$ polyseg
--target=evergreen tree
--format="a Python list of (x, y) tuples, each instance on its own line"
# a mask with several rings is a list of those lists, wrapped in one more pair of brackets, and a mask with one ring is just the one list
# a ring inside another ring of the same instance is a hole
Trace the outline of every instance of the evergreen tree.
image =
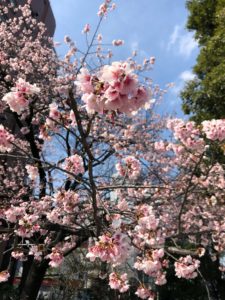
[(187, 3), (187, 7), (190, 13), (187, 24), (187, 29), (195, 31), (195, 39), (199, 42), (200, 52), (198, 56), (196, 65), (194, 66), (193, 71), (196, 76), (195, 78), (187, 83), (181, 94), (183, 102), (183, 109), (186, 114), (191, 114), (193, 120), (200, 122), (205, 119), (224, 118), (225, 116), (225, 32), (225, 0), (189, 0)]

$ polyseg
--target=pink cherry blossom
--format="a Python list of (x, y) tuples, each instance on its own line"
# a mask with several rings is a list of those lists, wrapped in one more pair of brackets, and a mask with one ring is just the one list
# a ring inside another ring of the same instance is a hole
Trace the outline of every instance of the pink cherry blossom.
[(48, 255), (48, 257), (50, 260), (49, 265), (54, 268), (56, 268), (60, 266), (62, 264), (63, 260), (63, 254), (56, 248), (52, 248), (52, 250), (51, 254)]
[(139, 286), (136, 292), (135, 293), (139, 298), (144, 299), (154, 300), (155, 299), (155, 295), (154, 292), (143, 286)]
[(1, 126), (0, 124), (0, 152), (8, 152), (12, 151), (13, 145), (11, 144), (14, 140), (14, 136), (7, 131), (2, 124)]
[(126, 292), (129, 288), (129, 286), (127, 278), (127, 274), (126, 273), (120, 274), (114, 272), (109, 275), (109, 284), (112, 289), (120, 290), (118, 291), (121, 293), (122, 293)]
[(49, 116), (51, 119), (59, 121), (61, 116), (58, 106), (56, 103), (51, 103), (49, 106), (50, 111), (49, 112)]
[(29, 252), (29, 255), (33, 255), (35, 260), (40, 261), (41, 261), (43, 253), (42, 252), (37, 245), (31, 245)]
[(93, 92), (93, 88), (91, 80), (91, 76), (89, 72), (86, 68), (81, 68), (80, 72), (77, 77), (76, 85), (80, 88), (81, 92), (85, 94), (87, 93), (89, 94)]
[(15, 92), (9, 92), (4, 96), (2, 100), (6, 102), (9, 106), (11, 110), (17, 112), (19, 114), (21, 114), (24, 110), (25, 109), (29, 106), (29, 102), (25, 97), (23, 94), (18, 94)]
[(150, 64), (155, 64), (155, 57), (153, 56), (154, 57), (150, 57)]
[(108, 8), (108, 1), (106, 1), (100, 5), (99, 8), (98, 12), (98, 16), (103, 16), (107, 14)]
[(112, 65), (106, 65), (99, 70), (95, 75), (91, 76), (87, 69), (82, 68), (79, 75), (78, 73), (76, 84), (82, 93), (82, 99), (86, 104), (87, 112), (92, 112), (96, 111), (100, 113), (107, 111), (119, 111), (130, 115), (132, 112), (137, 111), (146, 104), (149, 99), (150, 95), (149, 91), (143, 86), (138, 83), (137, 75), (133, 71), (130, 64), (126, 62), (113, 62)]
[(40, 89), (35, 85), (37, 84), (32, 85), (24, 80), (20, 78), (19, 79), (16, 84), (16, 87), (13, 87), (11, 92), (7, 93), (2, 99), (4, 101), (8, 104), (11, 110), (16, 112), (20, 115), (29, 105), (29, 96), (40, 93)]
[(124, 41), (119, 39), (117, 40), (113, 40), (112, 42), (113, 46), (120, 46), (124, 44)]
[(35, 232), (39, 232), (40, 230), (40, 226), (38, 223), (39, 216), (35, 215), (24, 214), (19, 220), (18, 223), (19, 226), (18, 227), (15, 231), (16, 234), (24, 238), (29, 238), (33, 236)]
[(116, 264), (120, 264), (126, 260), (129, 254), (130, 250), (130, 242), (126, 234), (121, 233), (118, 231), (112, 236), (105, 234), (99, 237), (99, 241), (96, 241), (94, 246), (90, 247), (89, 246), (87, 257), (92, 261), (93, 261), (97, 258), (99, 258), (103, 261), (110, 263)]
[(102, 40), (103, 39), (102, 34), (98, 34), (97, 37), (97, 41), (100, 43)]
[[(2, 240), (7, 242), (13, 258), (23, 260), (30, 256), (37, 273), (42, 261), (52, 267), (59, 267), (63, 262), (63, 258), (75, 248), (76, 253), (87, 252), (88, 268), (92, 269), (100, 261), (104, 262), (111, 273), (109, 279), (110, 287), (122, 293), (129, 289), (128, 275), (116, 273), (128, 267), (132, 277), (138, 271), (138, 287), (136, 293), (139, 298), (153, 300), (159, 287), (168, 281), (167, 270), (175, 258), (175, 271), (178, 278), (192, 279), (197, 276), (200, 263), (195, 257), (211, 253), (213, 258), (223, 271), (222, 260), (225, 249), (224, 195), (225, 185), (225, 174), (224, 167), (211, 152), (214, 146), (224, 149), (224, 120), (210, 120), (198, 125), (194, 122), (177, 119), (163, 119), (152, 110), (152, 102), (160, 100), (164, 92), (148, 78), (146, 71), (151, 71), (155, 62), (155, 57), (145, 58), (138, 64), (133, 56), (124, 61), (110, 62), (113, 54), (95, 29), (92, 38), (87, 39), (88, 49), (81, 49), (68, 37), (64, 37), (68, 50), (64, 58), (57, 57), (52, 49), (53, 41), (44, 35), (44, 26), (31, 17), (31, 12), (26, 5), (19, 7), (13, 18), (0, 23), (2, 47), (0, 54), (1, 67), (8, 73), (3, 75), (4, 83), (1, 88), (4, 96), (0, 109), (6, 119), (7, 126), (14, 129), (15, 136), (0, 124), (0, 148), (2, 152), (15, 151), (1, 155), (0, 180)], [(99, 8), (99, 23), (114, 7), (110, 0), (105, 0)], [(191, 256), (180, 257), (187, 250), (185, 245), (192, 245)], [(3, 11), (7, 14), (9, 1), (3, 0)], [(113, 45), (121, 45), (124, 41), (114, 40)], [(170, 131), (170, 136), (163, 134), (166, 126)], [(4, 263), (10, 265), (10, 259), (6, 255)], [(90, 31), (88, 23), (84, 29), (85, 34)], [(30, 38), (30, 32), (38, 35)], [(142, 278), (147, 286), (139, 282)]]
[(123, 200), (119, 202), (117, 206), (119, 210), (124, 211), (129, 209), (129, 207), (127, 201), (125, 199), (121, 199)]
[(76, 154), (65, 159), (65, 170), (74, 174), (75, 175), (81, 174), (84, 173), (84, 169), (82, 157)]
[(179, 258), (177, 262), (174, 263), (175, 267), (176, 276), (179, 278), (193, 279), (197, 277), (198, 273), (195, 271), (199, 268), (200, 264), (200, 261), (196, 259), (193, 259), (190, 255), (188, 256)]
[(10, 208), (5, 211), (5, 214), (6, 220), (12, 223), (16, 223), (16, 221), (22, 217), (25, 213), (25, 208), (23, 207), (17, 207), (12, 205)]
[(123, 159), (122, 163), (120, 163), (116, 164), (116, 170), (118, 171), (119, 175), (125, 177), (123, 176), (127, 176), (132, 179), (133, 179), (137, 178), (140, 174), (141, 170), (141, 165), (139, 161), (135, 158), (131, 156), (127, 156), (127, 157)]
[(32, 181), (37, 180), (35, 179), (39, 176), (39, 172), (37, 167), (35, 166), (30, 165), (26, 165), (25, 167), (27, 171), (29, 177)]
[(225, 120), (223, 119), (219, 120), (211, 120), (203, 121), (202, 124), (202, 129), (204, 133), (205, 133), (207, 138), (214, 141), (215, 140), (223, 141), (225, 138)]
[(79, 202), (79, 195), (73, 191), (69, 190), (67, 191), (61, 190), (63, 191), (59, 191), (55, 194), (54, 198), (58, 207), (63, 208), (64, 211), (70, 213), (75, 210), (76, 210), (77, 205)]
[(33, 84), (33, 85), (21, 78), (20, 77), (16, 83), (16, 87), (11, 89), (15, 92), (22, 93), (28, 95), (38, 94), (40, 92), (40, 88), (35, 84)]
[(83, 29), (82, 32), (82, 33), (86, 33), (90, 32), (90, 24), (86, 24)]

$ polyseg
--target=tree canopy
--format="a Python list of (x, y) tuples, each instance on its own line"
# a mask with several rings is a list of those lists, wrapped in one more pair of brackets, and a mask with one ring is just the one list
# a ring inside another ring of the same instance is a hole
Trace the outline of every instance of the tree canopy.
[(187, 7), (190, 13), (187, 24), (187, 29), (195, 31), (195, 39), (199, 42), (200, 50), (196, 64), (193, 69), (193, 73), (195, 74), (195, 78), (187, 83), (181, 94), (183, 102), (183, 109), (186, 114), (191, 114), (191, 118), (199, 122), (205, 119), (224, 118), (225, 114), (225, 70), (225, 64), (224, 60), (225, 54), (225, 0), (191, 0), (187, 2)]
[[(142, 66), (135, 61), (136, 53), (124, 61), (112, 61), (112, 51), (107, 49), (98, 30), (116, 6), (110, 0), (106, 0), (99, 6), (97, 27), (93, 32), (88, 23), (84, 27), (83, 32), (87, 47), (82, 51), (67, 35), (64, 39), (68, 51), (62, 60), (54, 54), (52, 41), (46, 37), (44, 27), (33, 19), (29, 4), (17, 7), (5, 0), (0, 8), (2, 19), (9, 8), (18, 13), (18, 17), (0, 23), (0, 38), (1, 44), (0, 59), (0, 108), (5, 120), (0, 126), (0, 293), (4, 299), (35, 300), (48, 273), (65, 267), (65, 261), (73, 252), (77, 266), (70, 276), (71, 283), (81, 286), (81, 290), (88, 290), (87, 274), (93, 271), (94, 279), (103, 279), (102, 294), (111, 289), (110, 293), (94, 299), (141, 299), (156, 300), (225, 299), (225, 287), (220, 273), (225, 271), (225, 208), (224, 204), (225, 170), (210, 149), (223, 147), (225, 140), (225, 120), (202, 121), (200, 127), (193, 121), (185, 122), (179, 119), (162, 119), (154, 112), (152, 104), (161, 98), (163, 91), (149, 79), (149, 73), (155, 61), (154, 57), (144, 59)], [(14, 292), (14, 284), (18, 278), (14, 297), (5, 294), (7, 290)], [(120, 46), (124, 42), (120, 40), (113, 40), (111, 46)], [(165, 129), (171, 132), (171, 137), (162, 135)], [(37, 34), (31, 37), (34, 27)], [(12, 129), (13, 123), (17, 130)]]

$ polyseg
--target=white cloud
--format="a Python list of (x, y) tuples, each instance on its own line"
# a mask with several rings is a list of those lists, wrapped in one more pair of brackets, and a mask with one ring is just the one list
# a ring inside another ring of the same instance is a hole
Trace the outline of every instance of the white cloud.
[(168, 46), (167, 48), (169, 49), (167, 50), (171, 49), (172, 46), (176, 43), (179, 38), (181, 29), (181, 26), (177, 25), (175, 25), (174, 29), (171, 35), (170, 36)]
[(179, 44), (179, 52), (182, 56), (189, 57), (193, 51), (194, 50), (198, 47), (198, 46), (197, 42), (193, 39), (193, 35), (189, 32), (185, 34), (181, 36), (180, 35)]
[(195, 77), (195, 76), (190, 70), (186, 70), (182, 72), (179, 76), (179, 78), (183, 81), (193, 80)]
[(171, 35), (170, 34), (169, 41), (167, 47), (168, 51), (172, 50), (179, 54), (180, 55), (186, 58), (190, 57), (191, 54), (198, 46), (197, 42), (194, 40), (193, 35), (192, 33), (188, 32), (180, 25), (175, 25), (174, 29)]
[(190, 70), (186, 70), (179, 74), (179, 75), (175, 83), (174, 82), (174, 87), (171, 88), (171, 91), (173, 94), (178, 96), (181, 91), (182, 90), (184, 86), (186, 81), (192, 80), (196, 77), (195, 76)]

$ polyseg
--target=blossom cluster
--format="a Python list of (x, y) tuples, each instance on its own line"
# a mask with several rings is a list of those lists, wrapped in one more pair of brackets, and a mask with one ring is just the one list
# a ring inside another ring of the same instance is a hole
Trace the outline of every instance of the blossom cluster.
[(20, 77), (16, 83), (16, 86), (11, 89), (11, 92), (7, 93), (2, 99), (4, 101), (9, 105), (10, 109), (18, 114), (20, 114), (29, 106), (30, 100), (29, 102), (29, 97), (40, 92), (40, 88), (37, 87), (36, 84), (31, 84), (27, 82), (23, 79), (21, 78)]
[(35, 215), (24, 214), (20, 219), (19, 218), (18, 225), (19, 225), (15, 232), (18, 236), (25, 238), (29, 238), (33, 236), (35, 232), (39, 232), (40, 230), (40, 226), (38, 223), (39, 216)]
[(92, 75), (86, 68), (82, 68), (77, 77), (76, 85), (78, 86), (82, 95), (82, 99), (85, 103), (88, 112), (96, 112), (103, 113), (107, 111), (117, 111), (123, 113), (130, 114), (138, 110), (145, 105), (148, 100), (150, 95), (148, 90), (144, 86), (139, 84), (137, 76), (129, 63), (125, 62), (114, 62), (110, 65), (106, 65), (100, 69), (99, 73)]
[(68, 111), (64, 111), (62, 114), (58, 104), (54, 102), (49, 105), (49, 114), (45, 121), (45, 123), (40, 126), (40, 132), (39, 137), (44, 140), (49, 140), (52, 138), (50, 137), (52, 133), (57, 133), (59, 129), (61, 124), (63, 123), (65, 127), (67, 127), (72, 126), (72, 127), (76, 126), (76, 119), (73, 110)]
[(14, 232), (19, 236), (28, 238), (32, 236), (35, 232), (39, 232), (40, 231), (40, 227), (38, 223), (39, 216), (35, 214), (30, 214), (26, 213), (26, 208), (24, 205), (20, 207), (11, 205), (11, 207), (7, 209), (4, 213), (4, 217), (7, 222), (14, 223), (18, 223), (18, 224)]
[[(8, 83), (4, 89), (4, 94), (9, 86), (15, 86), (3, 98), (3, 108), (9, 107), (20, 125), (18, 137), (23, 133), (23, 138), (18, 140), (0, 124), (0, 151), (8, 152), (20, 142), (19, 146), (15, 152), (17, 169), (9, 165), (7, 155), (4, 166), (0, 166), (0, 181), (4, 183), (0, 190), (0, 194), (4, 199), (0, 213), (4, 233), (2, 237), (7, 240), (11, 257), (20, 261), (25, 261), (29, 255), (33, 257), (32, 266), (36, 263), (37, 271), (41, 261), (48, 263), (50, 267), (57, 268), (62, 264), (65, 256), (77, 247), (85, 247), (89, 238), (91, 239), (86, 257), (92, 262), (99, 260), (108, 264), (110, 269), (109, 284), (111, 288), (123, 293), (129, 289), (128, 275), (116, 272), (130, 266), (133, 272), (138, 272), (138, 286), (135, 294), (142, 299), (152, 300), (156, 298), (154, 290), (167, 283), (166, 273), (171, 259), (176, 257), (175, 267), (176, 277), (190, 279), (197, 277), (200, 261), (190, 256), (180, 257), (181, 246), (191, 243), (196, 248), (189, 252), (202, 256), (209, 245), (218, 258), (222, 256), (225, 249), (224, 218), (225, 209), (224, 201), (225, 179), (223, 166), (210, 159), (206, 150), (210, 141), (223, 142), (225, 137), (225, 120), (204, 121), (199, 127), (193, 122), (187, 122), (177, 119), (167, 121), (167, 127), (173, 131), (174, 141), (160, 141), (159, 136), (165, 122), (151, 111), (151, 120), (143, 118), (142, 113), (134, 115), (139, 109), (148, 107), (151, 102), (150, 98), (160, 94), (159, 86), (154, 88), (149, 78), (143, 77), (144, 85), (138, 78), (139, 72), (151, 70), (156, 58), (144, 59), (143, 63), (139, 65), (134, 62), (133, 57), (124, 62), (105, 63), (105, 58), (109, 59), (113, 53), (103, 51), (102, 34), (93, 33), (93, 45), (89, 36), (92, 28), (87, 23), (83, 29), (90, 47), (85, 56), (68, 37), (64, 39), (70, 48), (64, 60), (57, 64), (57, 68), (51, 67), (49, 62), (51, 58), (38, 41), (32, 42), (21, 34), (26, 42), (15, 49), (20, 57), (10, 58), (11, 49), (7, 52), (2, 41), (3, 48), (0, 52), (1, 63), (9, 64), (9, 75), (3, 79)], [(114, 6), (110, 0), (106, 0), (99, 8), (100, 21)], [(48, 140), (51, 136), (55, 137), (52, 149), (54, 154), (44, 150), (42, 140)], [(0, 282), (6, 281), (10, 276), (6, 270), (0, 273)], [(21, 31), (21, 27), (9, 41), (16, 45), (17, 38)], [(118, 161), (115, 167), (119, 176), (112, 176), (112, 163)], [(123, 45), (123, 40), (117, 39), (112, 41), (113, 46)], [(23, 9), (22, 14), (26, 19), (30, 16), (30, 10)], [(27, 184), (27, 176), (35, 183), (35, 187)], [(101, 65), (91, 70), (98, 58)], [(93, 52), (96, 60), (87, 62), (86, 58), (92, 57)], [(41, 101), (35, 101), (41, 89)], [(34, 164), (25, 165), (23, 160), (28, 160)], [(42, 47), (39, 52), (33, 51), (38, 47)], [(30, 83), (21, 78), (28, 78)], [(92, 47), (97, 47), (95, 53)]]
[(137, 224), (134, 228), (133, 232), (131, 233), (133, 238), (133, 242), (140, 247), (151, 246), (157, 244), (163, 244), (164, 242), (164, 238), (160, 231), (158, 227), (159, 225), (159, 219), (157, 218), (156, 217), (154, 212), (152, 206), (144, 204), (136, 207), (137, 220)]
[(37, 178), (39, 174), (38, 169), (36, 166), (30, 165), (26, 165), (25, 167), (27, 171), (29, 178), (33, 181)]
[(118, 172), (120, 176), (124, 177), (126, 176), (132, 179), (133, 179), (137, 178), (140, 174), (141, 170), (141, 165), (139, 161), (140, 160), (138, 160), (132, 156), (127, 156), (121, 161), (124, 163), (120, 163), (116, 164), (116, 169)]
[(40, 246), (36, 245), (31, 245), (29, 251), (29, 255), (31, 255), (35, 257), (33, 258), (37, 261), (41, 261), (42, 259), (42, 254), (43, 254), (40, 248), (41, 248)]
[(112, 3), (111, 5), (112, 0), (105, 0), (99, 7), (98, 13), (97, 13), (99, 17), (101, 17), (106, 16), (109, 10), (114, 10), (115, 8), (115, 3)]
[(192, 279), (196, 278), (198, 274), (197, 271), (200, 265), (200, 261), (196, 259), (193, 259), (189, 254), (188, 256), (179, 258), (178, 261), (174, 263), (175, 267), (176, 276), (179, 278)]
[(59, 191), (55, 194), (54, 199), (57, 206), (61, 208), (62, 207), (65, 212), (70, 213), (74, 210), (79, 202), (79, 195), (73, 191), (70, 190), (66, 191), (62, 190), (60, 191)]
[(208, 139), (215, 141), (216, 140), (223, 141), (225, 138), (225, 120), (223, 119), (219, 119), (221, 120), (211, 120), (207, 121), (207, 120), (202, 122), (202, 129)]
[(127, 274), (125, 273), (121, 274), (121, 275), (115, 272), (114, 272), (109, 275), (109, 284), (111, 289), (114, 289), (119, 290), (120, 293), (122, 293), (126, 292), (129, 288), (129, 286), (127, 278)]
[(65, 170), (76, 175), (84, 173), (84, 170), (83, 161), (82, 157), (76, 154), (73, 155), (65, 159)]
[(140, 285), (135, 293), (139, 298), (143, 299), (154, 300), (155, 298), (155, 293), (152, 291), (146, 288), (145, 286), (141, 285), (141, 287)]
[(57, 104), (55, 103), (51, 103), (49, 106), (49, 118), (47, 118), (46, 122), (48, 126), (50, 126), (54, 127), (55, 123), (54, 124), (54, 120), (59, 121), (61, 117), (61, 115)]
[(164, 253), (163, 249), (158, 249), (160, 250), (155, 249), (157, 250), (150, 251), (143, 257), (145, 258), (138, 257), (136, 262), (135, 262), (134, 266), (137, 270), (142, 271), (149, 276), (154, 278), (157, 285), (162, 285), (166, 284), (166, 277), (164, 272), (163, 271), (163, 267), (167, 266), (167, 261), (163, 261)]
[(62, 263), (63, 261), (63, 255), (61, 251), (60, 250), (56, 248), (52, 248), (52, 252), (47, 256), (50, 260), (49, 265), (54, 268), (55, 268), (59, 267)]
[(2, 124), (1, 126), (0, 124), (0, 152), (9, 152), (11, 151), (13, 146), (12, 143), (14, 140), (14, 136), (7, 131)]
[(88, 258), (92, 261), (93, 261), (97, 258), (108, 263), (111, 263), (115, 265), (120, 264), (126, 260), (129, 255), (130, 251), (130, 242), (127, 235), (124, 234), (118, 231), (119, 232), (115, 232), (112, 236), (109, 234), (105, 234), (99, 237), (99, 241), (96, 241), (94, 246), (90, 247), (89, 246), (87, 257)]
[(22, 218), (23, 215), (25, 215), (25, 209), (24, 207), (20, 207), (11, 205), (11, 207), (7, 209), (4, 213), (5, 217), (6, 220), (11, 223), (15, 223), (21, 218)]
[(179, 119), (171, 119), (167, 121), (167, 128), (168, 128), (174, 132), (174, 137), (182, 142), (182, 144), (188, 148), (196, 150), (200, 150), (204, 149), (204, 142), (200, 135), (200, 131), (197, 127), (195, 123), (190, 121), (188, 122), (184, 122), (183, 120)]

